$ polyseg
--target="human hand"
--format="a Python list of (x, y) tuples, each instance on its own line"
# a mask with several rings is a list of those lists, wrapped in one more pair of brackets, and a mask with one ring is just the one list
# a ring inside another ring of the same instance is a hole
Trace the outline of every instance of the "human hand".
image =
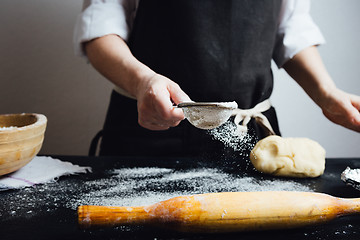
[(165, 130), (171, 127), (175, 127), (185, 118), (183, 112), (180, 108), (175, 108), (174, 105), (185, 101), (191, 101), (187, 94), (182, 91), (178, 84), (163, 76), (158, 74), (153, 74), (148, 80), (140, 82), (137, 87), (137, 93), (136, 93), (138, 112), (138, 121), (141, 126), (150, 130)]
[(353, 95), (340, 90), (336, 88), (330, 92), (321, 105), (322, 110), (324, 115), (331, 121), (347, 128), (355, 131), (360, 132), (360, 96)]

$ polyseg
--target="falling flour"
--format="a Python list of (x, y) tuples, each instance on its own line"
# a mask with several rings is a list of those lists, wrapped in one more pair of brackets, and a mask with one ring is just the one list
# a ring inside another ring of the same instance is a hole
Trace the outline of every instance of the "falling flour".
[(208, 129), (208, 133), (214, 138), (212, 139), (220, 141), (227, 147), (231, 148), (235, 151), (242, 155), (248, 154), (252, 149), (254, 147), (257, 140), (256, 136), (251, 134), (250, 132), (239, 131), (238, 127), (237, 126), (233, 121), (230, 120), (225, 123), (217, 128), (209, 130)]

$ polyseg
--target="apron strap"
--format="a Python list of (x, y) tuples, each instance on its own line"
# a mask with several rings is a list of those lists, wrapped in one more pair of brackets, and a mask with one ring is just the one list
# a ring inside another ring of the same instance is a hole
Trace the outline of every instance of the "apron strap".
[[(260, 124), (268, 133), (268, 135), (276, 135), (268, 119), (261, 113), (270, 109), (271, 105), (270, 100), (268, 99), (262, 102), (258, 103), (254, 108), (248, 109), (235, 109), (232, 115), (233, 116), (235, 116), (234, 121), (234, 122), (237, 126), (238, 130), (242, 132), (247, 132), (248, 128), (247, 129), (247, 125), (250, 121), (253, 117), (259, 125)], [(243, 123), (240, 125), (241, 121)]]

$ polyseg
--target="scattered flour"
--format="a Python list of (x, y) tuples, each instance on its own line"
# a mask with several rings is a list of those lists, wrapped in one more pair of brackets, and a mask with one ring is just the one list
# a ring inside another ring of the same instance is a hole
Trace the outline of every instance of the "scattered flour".
[(115, 169), (110, 172), (110, 173), (118, 175), (120, 175), (123, 177), (152, 177), (163, 174), (168, 173), (172, 171), (171, 169), (163, 168), (153, 168), (147, 167), (149, 168), (129, 168)]
[(183, 171), (176, 171), (172, 169), (160, 168), (125, 168), (111, 171), (112, 176), (109, 178), (85, 182), (83, 187), (92, 191), (80, 193), (77, 198), (68, 202), (68, 207), (74, 209), (81, 205), (96, 205), (119, 206), (140, 206), (149, 205), (181, 195), (188, 195), (213, 192), (256, 191), (312, 191), (308, 186), (289, 180), (284, 180), (280, 179), (274, 180), (261, 180), (251, 177), (242, 177), (211, 168), (202, 168)]
[(108, 170), (101, 174), (102, 178), (96, 177), (94, 180), (93, 175), (85, 175), (85, 181), (72, 178), (65, 178), (56, 182), (36, 186), (14, 191), (6, 191), (2, 193), (2, 200), (3, 208), (7, 211), (0, 211), (0, 215), (3, 219), (12, 218), (29, 218), (42, 212), (50, 212), (60, 208), (65, 208), (76, 210), (79, 205), (135, 206), (142, 206), (149, 205), (178, 196), (217, 192), (254, 191), (313, 191), (309, 183), (287, 179), (260, 179), (250, 176), (245, 173), (229, 173), (222, 169), (206, 167), (183, 170), (170, 168), (150, 167), (144, 167), (142, 168), (123, 168)]

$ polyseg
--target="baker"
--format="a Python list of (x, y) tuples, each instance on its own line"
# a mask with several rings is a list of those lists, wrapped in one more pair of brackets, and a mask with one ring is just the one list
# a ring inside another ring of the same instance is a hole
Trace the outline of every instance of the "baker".
[[(272, 59), (292, 76), (321, 109), (327, 118), (336, 123), (353, 130), (360, 131), (360, 98), (342, 91), (337, 88), (323, 65), (316, 46), (325, 42), (323, 36), (309, 15), (309, 0), (228, 0), (224, 1), (212, 0), (159, 0), (155, 1), (117, 0), (85, 0), (84, 9), (77, 22), (75, 34), (75, 42), (78, 54), (86, 55), (93, 66), (115, 85), (102, 132), (100, 155), (195, 156), (212, 155), (225, 156), (232, 151), (224, 147), (221, 142), (215, 141), (205, 131), (191, 126), (184, 118), (182, 110), (173, 106), (183, 101), (219, 102), (236, 101), (240, 109), (245, 110), (253, 109), (260, 104), (268, 106), (259, 113), (265, 117), (270, 124), (273, 133), (280, 135), (275, 109), (267, 104), (273, 88), (273, 78), (271, 68)], [(252, 118), (247, 124), (247, 130), (259, 140), (269, 134)]]

